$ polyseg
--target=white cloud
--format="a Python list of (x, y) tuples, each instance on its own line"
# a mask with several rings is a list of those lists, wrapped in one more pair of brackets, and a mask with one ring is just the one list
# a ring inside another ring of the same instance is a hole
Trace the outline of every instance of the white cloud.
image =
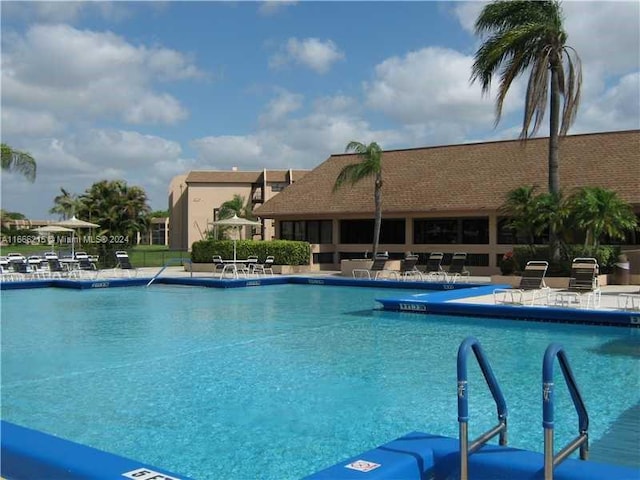
[(572, 132), (595, 131), (609, 131), (631, 129), (640, 129), (640, 71), (622, 77), (619, 82), (604, 92), (604, 94), (591, 102), (583, 105)]
[[(472, 58), (454, 50), (435, 47), (430, 47), (408, 53), (402, 57), (392, 57), (375, 66), (375, 78), (364, 85), (367, 105), (372, 108), (383, 112), (400, 123), (414, 125), (429, 124), (442, 126), (449, 123), (456, 123), (468, 125), (486, 125), (494, 122), (494, 106), (493, 99), (482, 95), (480, 85), (471, 85), (469, 80), (472, 62)], [(516, 107), (510, 98), (519, 98), (520, 88), (516, 82), (503, 108), (506, 115)]]
[(280, 90), (278, 96), (269, 102), (266, 112), (259, 117), (259, 121), (261, 125), (272, 125), (276, 123), (287, 115), (299, 109), (302, 105), (303, 96), (299, 94), (295, 94), (284, 90)]
[[(17, 19), (47, 23), (57, 23), (61, 22), (72, 23), (80, 20), (84, 17), (95, 15), (108, 21), (117, 22), (130, 18), (134, 13), (130, 2), (116, 1), (59, 1), (8, 1), (2, 3), (2, 16), (9, 19)], [(164, 3), (159, 1), (152, 2), (138, 2), (137, 7), (143, 6), (155, 9), (159, 8), (157, 4)]]
[(170, 79), (193, 78), (201, 75), (197, 68), (183, 55), (173, 50), (132, 45), (120, 37), (109, 32), (97, 32), (76, 29), (66, 25), (37, 25), (30, 28), (23, 37), (13, 35), (4, 41), (2, 59), (3, 105), (11, 105), (50, 112), (59, 119), (71, 119), (90, 116), (122, 119), (130, 123), (174, 123), (186, 117), (187, 112), (177, 99), (166, 93), (154, 91), (153, 82), (158, 78)]
[(316, 38), (308, 38), (301, 40), (294, 38), (290, 38), (277, 54), (271, 57), (269, 61), (269, 67), (276, 68), (291, 63), (299, 64), (307, 67), (321, 74), (327, 73), (333, 64), (337, 61), (345, 58), (344, 53), (339, 50), (335, 43), (331, 40), (322, 41)]
[(1, 116), (2, 120), (2, 132), (4, 136), (18, 135), (22, 135), (30, 137), (45, 136), (49, 136), (63, 129), (63, 125), (51, 113), (42, 111), (36, 112), (19, 108), (3, 107)]
[(260, 14), (267, 16), (273, 15), (285, 8), (291, 6), (295, 5), (299, 2), (292, 0), (268, 0), (260, 3), (258, 10)]

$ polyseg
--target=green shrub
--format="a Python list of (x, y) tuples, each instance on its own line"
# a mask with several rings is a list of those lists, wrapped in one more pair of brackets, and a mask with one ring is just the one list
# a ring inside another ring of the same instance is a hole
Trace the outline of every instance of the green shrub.
[[(257, 255), (259, 262), (264, 262), (267, 256), (273, 255), (275, 265), (309, 265), (311, 256), (310, 246), (307, 242), (280, 240), (266, 241), (244, 240), (237, 240), (236, 245), (236, 258), (244, 259), (251, 255)], [(226, 260), (233, 260), (233, 240), (203, 240), (193, 243), (191, 258), (193, 263), (212, 263), (212, 255), (219, 255)]]

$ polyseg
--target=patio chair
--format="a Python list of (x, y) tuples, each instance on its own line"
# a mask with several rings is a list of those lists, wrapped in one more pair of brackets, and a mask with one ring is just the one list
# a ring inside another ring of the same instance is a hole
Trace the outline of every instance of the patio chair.
[(214, 266), (213, 274), (218, 276), (218, 278), (222, 278), (222, 273), (224, 269), (225, 265), (221, 256), (219, 255), (214, 255), (213, 254), (212, 259)]
[(417, 265), (419, 258), (417, 254), (407, 254), (401, 264), (400, 275), (403, 280), (407, 280), (411, 279), (416, 280), (422, 280), (422, 273), (418, 270)]
[(521, 278), (520, 284), (516, 288), (504, 289), (495, 289), (493, 293), (494, 299), (494, 303), (504, 303), (524, 305), (526, 303), (534, 305), (539, 295), (544, 294), (546, 297), (546, 303), (548, 304), (550, 288), (545, 285), (544, 278), (548, 269), (548, 262), (544, 261), (529, 261), (526, 265)]
[(76, 273), (80, 277), (84, 275), (89, 275), (89, 272), (95, 272), (96, 278), (98, 274), (97, 269), (95, 264), (91, 262), (89, 255), (85, 252), (81, 251), (76, 251), (74, 257), (77, 262), (78, 267)]
[(634, 293), (619, 293), (617, 297), (617, 305), (619, 309), (628, 310), (636, 310), (640, 311), (640, 291)]
[(263, 264), (258, 263), (253, 266), (253, 273), (257, 274), (257, 275), (261, 274), (266, 275), (268, 271), (272, 277), (274, 275), (273, 268), (272, 268), (275, 260), (274, 256), (267, 256)]
[(115, 254), (117, 263), (116, 268), (118, 268), (124, 272), (126, 272), (128, 277), (132, 277), (132, 274), (137, 277), (138, 271), (131, 263), (127, 251), (116, 251)]
[(384, 278), (386, 276), (394, 276), (397, 281), (399, 279), (398, 272), (399, 271), (389, 270), (385, 268), (388, 260), (388, 255), (377, 254), (374, 259), (372, 265), (369, 269), (354, 269), (352, 273), (353, 278), (366, 278), (370, 280), (372, 279), (372, 273), (374, 273), (374, 279)]
[(601, 299), (601, 291), (598, 282), (599, 266), (595, 258), (575, 258), (572, 263), (568, 289), (557, 292), (555, 298), (555, 304), (561, 306), (571, 306), (599, 308)]
[(440, 277), (444, 275), (441, 266), (444, 255), (442, 252), (431, 252), (427, 260), (424, 272), (425, 274), (425, 279), (431, 281), (436, 281), (440, 279)]
[(467, 253), (459, 252), (453, 254), (451, 263), (449, 266), (448, 270), (444, 272), (444, 278), (447, 283), (455, 283), (458, 279), (469, 280), (470, 273), (465, 267), (467, 259)]

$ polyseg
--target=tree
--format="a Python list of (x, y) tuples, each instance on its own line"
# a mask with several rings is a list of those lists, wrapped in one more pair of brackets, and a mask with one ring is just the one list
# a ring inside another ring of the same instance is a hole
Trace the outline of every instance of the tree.
[[(485, 6), (475, 24), (476, 35), (489, 35), (475, 54), (471, 77), (472, 83), (479, 79), (484, 94), (488, 93), (493, 75), (500, 70), (500, 85), (496, 102), (496, 125), (500, 120), (505, 97), (514, 79), (530, 69), (530, 74), (526, 93), (523, 125), (520, 137), (524, 140), (536, 134), (544, 118), (548, 96), (550, 101), (548, 162), (549, 174), (549, 193), (560, 194), (558, 142), (560, 136), (565, 136), (574, 120), (578, 109), (582, 78), (580, 58), (574, 49), (566, 45), (567, 35), (563, 28), (561, 7), (558, 1), (497, 0)], [(563, 103), (562, 116), (560, 123), (560, 108), (561, 98)]]
[(638, 227), (638, 222), (631, 206), (620, 198), (616, 192), (598, 187), (581, 187), (568, 199), (572, 212), (572, 218), (575, 226), (585, 231), (585, 248), (594, 250), (598, 248), (602, 237), (606, 235), (611, 238), (624, 239), (626, 233)]
[(75, 214), (79, 204), (78, 196), (70, 193), (61, 187), (61, 194), (56, 196), (54, 199), (54, 206), (49, 211), (49, 213), (58, 214), (63, 221), (70, 218)]
[[(530, 74), (525, 99), (523, 126), (520, 137), (523, 141), (536, 134), (544, 118), (548, 96), (550, 105), (549, 125), (548, 176), (549, 194), (560, 196), (559, 157), (559, 137), (566, 135), (575, 118), (578, 109), (582, 78), (581, 60), (573, 48), (566, 45), (567, 35), (563, 28), (561, 7), (558, 1), (497, 0), (484, 7), (475, 23), (476, 34), (480, 36), (487, 34), (488, 38), (475, 53), (471, 82), (479, 80), (484, 94), (488, 92), (494, 74), (500, 71), (500, 85), (496, 102), (496, 125), (500, 120), (504, 99), (514, 79), (529, 70)], [(550, 225), (550, 239), (553, 259), (559, 258), (559, 245), (556, 231)], [(560, 107), (561, 99), (563, 104), (562, 115), (560, 119)]]
[(122, 249), (135, 242), (137, 233), (146, 232), (149, 226), (149, 219), (150, 209), (147, 203), (146, 194), (142, 188), (135, 186), (130, 187), (123, 180), (110, 181), (105, 180), (95, 183), (80, 196), (77, 215), (84, 220), (99, 224), (103, 228), (98, 234), (105, 242), (97, 242), (102, 254), (108, 255), (115, 250)]
[(221, 219), (231, 218), (235, 213), (235, 215), (253, 220), (252, 207), (250, 202), (245, 203), (245, 198), (238, 194), (234, 194), (233, 199), (225, 202), (221, 204), (219, 213)]
[(36, 160), (28, 153), (15, 149), (4, 143), (1, 143), (1, 166), (2, 170), (13, 171), (24, 175), (30, 182), (34, 182), (36, 177)]
[[(238, 194), (234, 194), (233, 199), (222, 203), (219, 210), (219, 220), (230, 218), (236, 215), (251, 220), (255, 220), (252, 211), (252, 206), (250, 201), (245, 202), (245, 197)], [(228, 232), (234, 227), (217, 226), (214, 230), (209, 232), (209, 238), (217, 239), (221, 239), (228, 236)]]
[(535, 192), (537, 186), (522, 186), (507, 193), (506, 202), (500, 207), (500, 212), (509, 218), (508, 226), (513, 229), (522, 237), (526, 238), (527, 243), (532, 251), (534, 250), (535, 237), (539, 236), (545, 228), (544, 219), (538, 215), (538, 198)]
[(375, 214), (373, 238), (373, 256), (375, 259), (378, 249), (382, 217), (382, 188), (383, 184), (381, 163), (382, 159), (382, 150), (376, 142), (373, 142), (368, 145), (355, 141), (351, 141), (344, 151), (357, 153), (360, 159), (360, 163), (352, 164), (345, 166), (341, 171), (336, 179), (333, 189), (334, 193), (346, 183), (353, 185), (366, 178), (374, 177), (374, 194)]

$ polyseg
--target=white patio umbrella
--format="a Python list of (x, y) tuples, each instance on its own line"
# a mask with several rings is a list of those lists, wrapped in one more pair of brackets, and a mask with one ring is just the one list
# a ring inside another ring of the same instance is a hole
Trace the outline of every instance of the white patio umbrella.
[[(47, 235), (49, 240), (52, 238), (47, 234), (54, 233), (69, 232), (73, 232), (73, 229), (65, 227), (53, 225), (46, 225), (48, 226), (39, 227), (33, 230), (42, 235)], [(49, 244), (53, 246), (53, 242)]]
[[(239, 218), (235, 213), (234, 216), (230, 218), (223, 219), (216, 221), (212, 222), (212, 225), (217, 226), (226, 226), (234, 228), (238, 233), (241, 227), (248, 226), (262, 226), (261, 222), (255, 221), (240, 217)], [(233, 244), (234, 248), (233, 253), (234, 257), (233, 259), (235, 263), (237, 259), (236, 256), (236, 242), (237, 240), (234, 235)]]
[(78, 219), (74, 216), (70, 219), (61, 221), (54, 224), (54, 225), (63, 227), (67, 227), (72, 229), (72, 257), (74, 254), (74, 239), (75, 229), (80, 228), (91, 228), (100, 227), (100, 225)]

